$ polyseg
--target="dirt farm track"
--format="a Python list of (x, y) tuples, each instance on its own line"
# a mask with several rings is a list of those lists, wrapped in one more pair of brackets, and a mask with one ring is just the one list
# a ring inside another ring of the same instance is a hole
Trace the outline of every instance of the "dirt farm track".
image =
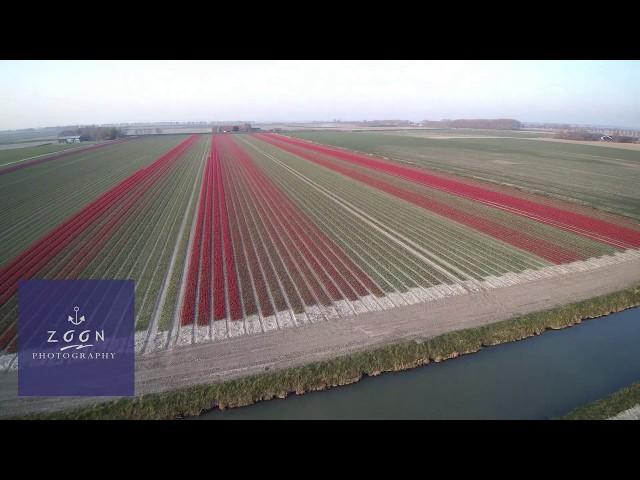
[[(407, 339), (429, 337), (454, 330), (484, 325), (528, 313), (546, 309), (623, 289), (640, 282), (640, 256), (637, 251), (627, 251), (624, 259), (604, 261), (590, 269), (577, 265), (576, 271), (568, 271), (549, 278), (543, 278), (500, 288), (482, 290), (379, 312), (372, 312), (306, 326), (226, 339), (215, 343), (206, 343), (183, 346), (139, 356), (136, 369), (136, 395), (168, 390), (198, 383), (209, 383), (263, 371), (289, 367)], [(17, 371), (0, 372), (0, 411), (2, 416), (20, 415), (25, 413), (49, 411), (101, 401), (106, 399), (78, 398), (55, 399), (43, 398), (18, 398), (17, 393)]]

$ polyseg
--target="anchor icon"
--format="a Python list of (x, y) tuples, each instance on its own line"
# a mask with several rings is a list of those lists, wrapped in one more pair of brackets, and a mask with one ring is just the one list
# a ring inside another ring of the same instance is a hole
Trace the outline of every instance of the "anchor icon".
[(73, 310), (74, 310), (75, 314), (75, 318), (69, 315), (68, 317), (68, 321), (74, 325), (78, 325), (85, 321), (85, 318), (83, 314), (79, 319), (78, 316), (79, 307), (75, 306)]

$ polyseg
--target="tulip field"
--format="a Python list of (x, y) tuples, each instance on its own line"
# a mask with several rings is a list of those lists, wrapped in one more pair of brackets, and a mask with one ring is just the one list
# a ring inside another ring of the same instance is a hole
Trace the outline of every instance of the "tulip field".
[(58, 152), (0, 168), (0, 237), (2, 241), (0, 280), (0, 348), (5, 355), (17, 349), (17, 285), (21, 279), (134, 279), (136, 297), (136, 347), (139, 353), (329, 321), (489, 289), (595, 268), (639, 255), (640, 227), (633, 219), (589, 213), (585, 207), (464, 176), (458, 176), (424, 166), (276, 133), (224, 134), (142, 137)]

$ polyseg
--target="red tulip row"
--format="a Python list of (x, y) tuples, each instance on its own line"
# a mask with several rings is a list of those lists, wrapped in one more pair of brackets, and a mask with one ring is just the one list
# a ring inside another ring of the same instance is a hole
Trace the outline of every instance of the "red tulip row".
[(330, 161), (315, 151), (275, 140), (271, 137), (266, 137), (261, 135), (260, 138), (281, 148), (324, 167), (337, 172), (433, 212), (482, 232), (516, 247), (532, 253), (553, 263), (559, 264), (574, 261), (578, 259), (575, 253), (538, 237), (534, 237), (491, 220), (473, 215), (447, 204), (399, 187), (391, 183), (350, 168), (346, 165)]
[[(257, 217), (260, 219), (260, 229), (264, 237), (270, 240), (275, 264), (292, 308), (297, 313), (304, 312), (304, 305), (310, 306), (317, 303), (304, 275), (312, 276), (301, 256), (297, 246), (284, 231), (278, 210), (273, 210), (259, 194), (258, 190), (251, 181), (250, 175), (246, 173), (242, 165), (237, 161), (229, 162), (227, 169), (233, 172), (233, 180), (249, 197)], [(320, 286), (320, 299), (326, 299), (325, 303), (331, 303)], [(317, 284), (314, 278), (311, 282)]]
[[(113, 233), (127, 218), (132, 208), (159, 178), (170, 173), (178, 158), (196, 141), (197, 137), (193, 136), (172, 149), (148, 166), (141, 169), (100, 196), (80, 211), (36, 242), (4, 268), (0, 274), (0, 304), (4, 303), (15, 294), (19, 280), (32, 278), (75, 239), (82, 236), (93, 225), (99, 226), (86, 238), (79, 251), (74, 254), (72, 261), (56, 274), (56, 278), (72, 278), (80, 273), (96, 254)], [(0, 335), (0, 349), (5, 347), (8, 341), (12, 339), (15, 333), (15, 322)]]
[(216, 232), (215, 257), (214, 261), (217, 281), (215, 288), (215, 319), (219, 320), (225, 316), (224, 287), (222, 280), (224, 257), (224, 264), (225, 282), (228, 295), (229, 309), (229, 317), (233, 320), (242, 319), (242, 307), (240, 301), (240, 295), (237, 283), (237, 274), (235, 268), (233, 245), (231, 239), (228, 213), (227, 208), (225, 187), (223, 179), (223, 165), (218, 150), (215, 137), (211, 147), (214, 153), (214, 160), (217, 174), (216, 179), (216, 197), (215, 216)]
[[(227, 290), (229, 293), (229, 315), (232, 320), (236, 320), (241, 319), (243, 315), (242, 308), (237, 280), (237, 274), (235, 268), (233, 243), (231, 238), (229, 217), (227, 208), (226, 195), (223, 176), (222, 173), (218, 175), (218, 187), (221, 229), (221, 234), (223, 242), (227, 285)], [(217, 148), (215, 148), (216, 158), (216, 162), (219, 170), (222, 171), (223, 166)], [(217, 145), (215, 141), (213, 145)]]
[[(258, 313), (258, 304), (253, 292), (248, 255), (245, 255), (245, 250), (250, 249), (250, 244), (241, 229), (243, 224), (240, 223), (241, 217), (241, 213), (236, 205), (237, 201), (234, 194), (235, 185), (232, 176), (234, 170), (226, 160), (225, 151), (216, 148), (221, 162), (225, 164), (223, 171), (223, 182), (229, 195), (228, 212), (229, 227), (231, 240), (235, 254), (235, 268), (238, 274), (239, 288), (241, 292), (241, 301), (246, 315), (253, 315)], [(268, 308), (271, 308), (268, 297), (266, 297)]]
[[(259, 200), (255, 201), (255, 208), (264, 205), (269, 207), (272, 212), (277, 212), (277, 219), (284, 227), (284, 232), (292, 241), (290, 245), (296, 247), (291, 249), (298, 265), (307, 273), (306, 278), (312, 280), (316, 276), (334, 301), (342, 298), (341, 290), (347, 298), (353, 300), (368, 293), (367, 289), (375, 294), (381, 294), (378, 288), (366, 274), (331, 240), (313, 223), (299, 209), (255, 164), (244, 149), (229, 136), (227, 140), (229, 150), (241, 171), (241, 176), (247, 183), (247, 190), (255, 193)], [(323, 297), (322, 289), (314, 288), (319, 298)], [(313, 274), (307, 270), (304, 259), (312, 267)], [(315, 282), (309, 281), (312, 288)]]
[[(336, 165), (391, 184), (399, 188), (416, 194), (432, 204), (455, 208), (448, 212), (464, 213), (466, 218), (471, 219), (475, 222), (479, 219), (484, 219), (510, 229), (529, 236), (537, 243), (546, 242), (563, 248), (572, 254), (564, 260), (568, 261), (572, 258), (582, 260), (601, 255), (605, 252), (610, 252), (614, 250), (610, 245), (588, 239), (562, 229), (550, 226), (537, 221), (494, 208), (485, 204), (454, 195), (375, 170), (352, 163), (348, 164), (340, 160), (326, 155), (322, 155), (323, 159)], [(477, 185), (484, 185), (478, 181), (471, 182), (464, 178), (464, 181)], [(534, 200), (547, 198), (530, 195)], [(414, 228), (423, 229), (423, 225), (415, 225)], [(373, 210), (377, 213), (382, 213), (377, 209)], [(396, 228), (403, 225), (396, 224)]]
[(271, 143), (276, 143), (280, 146), (287, 145), (301, 147), (306, 150), (328, 155), (352, 163), (401, 177), (411, 181), (467, 198), (547, 224), (605, 243), (622, 248), (640, 247), (640, 231), (546, 204), (541, 204), (525, 198), (520, 198), (497, 191), (433, 174), (424, 170), (396, 164), (362, 154), (273, 134), (257, 134), (260, 138)]
[(229, 308), (229, 317), (233, 320), (242, 318), (242, 307), (236, 279), (233, 250), (230, 233), (222, 169), (214, 135), (212, 139), (211, 151), (206, 163), (200, 197), (193, 244), (190, 255), (187, 277), (187, 284), (184, 295), (181, 316), (181, 325), (193, 324), (196, 299), (196, 292), (198, 292), (198, 301), (197, 324), (208, 325), (212, 316), (215, 321), (226, 318), (227, 314), (225, 290), (228, 294)]
[(201, 205), (203, 214), (200, 237), (201, 245), (199, 254), (200, 262), (200, 274), (198, 282), (198, 309), (197, 316), (198, 324), (203, 325), (208, 325), (211, 317), (211, 296), (212, 280), (211, 257), (213, 237), (212, 233), (213, 197), (218, 192), (214, 192), (215, 174), (215, 169), (212, 157), (213, 155), (213, 150), (211, 150), (207, 161), (205, 173), (205, 182), (202, 187), (205, 189), (204, 200), (204, 204)]
[[(270, 316), (281, 310), (287, 310), (287, 302), (283, 293), (279, 288), (277, 275), (269, 260), (269, 244), (262, 236), (253, 204), (248, 198), (249, 194), (238, 181), (237, 174), (237, 160), (228, 147), (229, 137), (222, 136), (219, 141), (218, 146), (221, 168), (224, 164), (224, 171), (232, 171), (225, 178), (231, 177), (225, 188), (229, 193), (229, 205), (233, 206), (232, 211), (235, 216), (233, 227), (239, 231), (234, 236), (243, 238), (244, 244), (232, 245), (237, 254), (239, 267), (238, 273), (246, 275), (240, 279), (243, 285), (243, 297), (247, 314), (258, 313), (257, 309), (252, 311), (251, 306), (259, 307), (262, 316)], [(256, 298), (247, 303), (246, 292), (252, 294), (255, 287)], [(251, 270), (251, 278), (247, 277), (248, 269)], [(247, 258), (239, 258), (244, 254)]]
[(225, 294), (225, 278), (224, 274), (221, 226), (220, 203), (221, 190), (222, 186), (220, 164), (215, 145), (215, 137), (212, 143), (212, 153), (214, 172), (214, 182), (216, 194), (214, 210), (213, 214), (214, 218), (214, 249), (213, 253), (214, 275), (214, 285), (213, 289), (214, 307), (214, 319), (217, 320), (223, 319), (226, 315)]
[[(259, 313), (263, 316), (272, 316), (276, 310), (270, 296), (270, 290), (267, 277), (269, 268), (266, 257), (261, 257), (257, 248), (259, 241), (255, 236), (250, 227), (250, 215), (243, 197), (243, 191), (238, 181), (237, 174), (237, 160), (228, 147), (229, 143), (227, 137), (221, 137), (217, 145), (220, 158), (225, 166), (224, 171), (229, 194), (229, 201), (233, 248), (237, 255), (239, 279), (242, 287), (242, 298), (246, 315), (251, 315)], [(267, 270), (264, 274), (262, 267)]]
[(209, 178), (211, 174), (211, 159), (209, 157), (205, 166), (200, 191), (196, 221), (193, 242), (192, 242), (187, 273), (186, 286), (182, 301), (181, 318), (181, 324), (186, 325), (193, 322), (195, 310), (195, 305), (201, 256), (200, 251), (203, 243), (202, 239), (206, 213), (206, 206), (209, 183)]
[[(263, 229), (253, 201), (250, 197), (250, 191), (237, 181), (235, 196), (238, 202), (244, 228), (251, 243), (250, 247), (255, 253), (258, 263), (258, 272), (254, 277), (259, 282), (264, 282), (264, 287), (268, 297), (259, 299), (262, 304), (267, 303), (272, 300), (275, 312), (288, 310), (287, 296), (281, 285), (283, 275), (278, 273), (277, 260), (278, 256)], [(238, 163), (235, 153), (227, 148), (229, 163), (233, 169)]]
[[(255, 192), (261, 200), (244, 205), (245, 216), (249, 215), (249, 209), (255, 209), (258, 204), (262, 203), (276, 213), (273, 217), (284, 225), (284, 232), (293, 239), (293, 249), (299, 251), (302, 259), (299, 264), (304, 266), (306, 261), (309, 266), (309, 277), (312, 281), (316, 294), (322, 303), (329, 305), (333, 302), (344, 298), (341, 292), (321, 265), (323, 257), (316, 257), (312, 249), (314, 245), (306, 234), (292, 224), (295, 218), (295, 208), (288, 204), (288, 198), (281, 194), (280, 201), (273, 199), (272, 192), (266, 190), (264, 184), (265, 180), (264, 176), (244, 150), (230, 137), (225, 137), (225, 145), (229, 159), (229, 164), (233, 163), (238, 191)], [(264, 253), (261, 254), (261, 243), (257, 235), (257, 229), (251, 229), (245, 220), (245, 228), (251, 243), (250, 248), (249, 263), (253, 268), (253, 278), (257, 288), (258, 300), (262, 306), (270, 300), (267, 291), (271, 291), (271, 296), (283, 298), (273, 271)], [(286, 304), (274, 298), (276, 311), (286, 308)], [(258, 258), (263, 259), (262, 265), (266, 278), (261, 275)], [(263, 307), (263, 316), (265, 311)]]
[(0, 168), (0, 175), (2, 175), (31, 166), (47, 162), (53, 160), (93, 150), (123, 142), (129, 139), (122, 139), (89, 146), (86, 147), (74, 148), (60, 152), (24, 161), (4, 168)]

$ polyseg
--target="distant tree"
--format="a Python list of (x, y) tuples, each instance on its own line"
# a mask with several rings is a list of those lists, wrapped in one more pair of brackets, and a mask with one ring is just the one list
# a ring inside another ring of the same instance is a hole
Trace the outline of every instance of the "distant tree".
[(59, 136), (64, 137), (71, 136), (82, 135), (80, 129), (70, 129), (68, 130), (64, 130), (61, 132), (60, 132)]
[(123, 137), (124, 133), (119, 128), (111, 127), (111, 129), (109, 129), (109, 133), (107, 136), (107, 140), (114, 140), (117, 138)]
[(601, 135), (596, 133), (589, 132), (585, 130), (563, 130), (565, 131), (558, 132), (555, 136), (555, 138), (572, 140), (585, 141), (595, 141), (601, 139)]

